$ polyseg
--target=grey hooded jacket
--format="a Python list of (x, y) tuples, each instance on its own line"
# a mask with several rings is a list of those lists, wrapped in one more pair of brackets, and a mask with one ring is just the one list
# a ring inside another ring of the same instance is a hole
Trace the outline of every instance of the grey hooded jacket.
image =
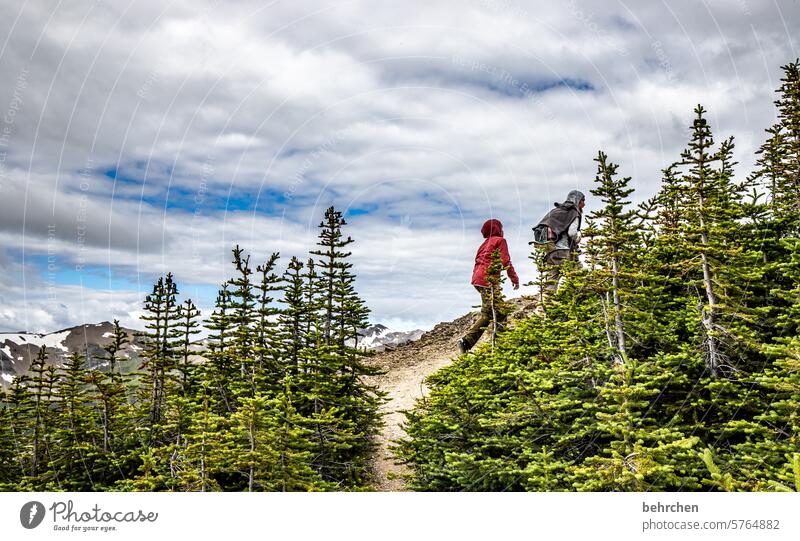
[[(554, 249), (572, 249), (577, 246), (580, 239), (580, 233), (581, 217), (579, 214), (571, 223), (566, 232), (559, 237), (554, 245)], [(580, 214), (580, 208), (579, 203), (586, 198), (583, 193), (577, 190), (572, 190), (568, 195), (565, 204), (572, 203), (577, 209)]]

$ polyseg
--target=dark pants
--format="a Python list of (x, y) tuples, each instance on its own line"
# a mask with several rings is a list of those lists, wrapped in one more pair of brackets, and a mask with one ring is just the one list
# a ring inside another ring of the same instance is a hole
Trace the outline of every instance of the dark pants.
[(491, 327), (496, 320), (497, 326), (497, 331), (502, 330), (502, 322), (507, 318), (507, 309), (505, 305), (501, 288), (496, 285), (492, 287), (485, 287), (475, 286), (476, 290), (481, 294), (481, 311), (478, 319), (469, 330), (466, 334), (463, 339), (468, 349), (472, 347), (481, 337), (487, 327)]
[(548, 253), (545, 257), (545, 275), (546, 279), (544, 287), (544, 291), (548, 293), (553, 293), (557, 290), (559, 280), (561, 276), (561, 267), (564, 262), (571, 259), (571, 251), (568, 249), (557, 249)]

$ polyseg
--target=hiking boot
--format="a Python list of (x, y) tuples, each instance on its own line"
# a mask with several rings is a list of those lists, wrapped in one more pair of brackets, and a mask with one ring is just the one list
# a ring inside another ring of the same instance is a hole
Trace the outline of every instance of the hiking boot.
[(464, 354), (469, 351), (470, 348), (464, 338), (460, 338), (458, 342), (458, 349), (460, 354)]

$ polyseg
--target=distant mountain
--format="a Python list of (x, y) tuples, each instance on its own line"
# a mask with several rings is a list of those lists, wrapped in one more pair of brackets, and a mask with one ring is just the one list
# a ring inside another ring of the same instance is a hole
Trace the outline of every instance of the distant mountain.
[[(26, 333), (0, 333), (0, 387), (7, 389), (15, 377), (25, 374), (43, 346), (46, 351), (48, 364), (62, 366), (70, 354), (76, 351), (87, 356), (87, 367), (103, 369), (106, 363), (101, 358), (105, 353), (102, 348), (110, 343), (113, 335), (113, 323), (107, 322), (82, 325), (46, 334)], [(406, 331), (390, 331), (387, 326), (376, 324), (360, 331), (359, 346), (378, 351), (393, 348), (419, 339), (424, 331), (420, 330)], [(134, 329), (124, 329), (130, 341), (120, 353), (120, 370), (124, 372), (135, 370), (139, 365), (139, 354), (145, 348), (142, 339), (135, 335)], [(193, 348), (197, 351), (203, 349), (204, 341)]]
[[(82, 325), (47, 334), (25, 333), (0, 333), (0, 385), (7, 387), (15, 377), (26, 373), (41, 348), (45, 348), (48, 363), (57, 366), (63, 365), (70, 353), (78, 352), (87, 355), (87, 367), (103, 369), (104, 362), (100, 357), (105, 353), (102, 348), (111, 342), (113, 334), (113, 323), (107, 322)], [(140, 338), (134, 335), (134, 329), (124, 329), (130, 341), (119, 355), (124, 359), (119, 366), (122, 371), (130, 371), (138, 366), (139, 354), (143, 349), (143, 344)]]
[(361, 338), (358, 344), (359, 346), (378, 351), (382, 351), (388, 348), (390, 349), (417, 340), (423, 335), (424, 331), (420, 330), (404, 331), (392, 331), (384, 325), (380, 324), (376, 324), (360, 331)]

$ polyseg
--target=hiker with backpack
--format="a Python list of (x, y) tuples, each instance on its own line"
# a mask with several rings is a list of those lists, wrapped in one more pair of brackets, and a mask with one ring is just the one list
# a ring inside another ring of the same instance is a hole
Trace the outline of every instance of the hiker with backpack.
[(531, 243), (544, 250), (545, 275), (546, 281), (541, 293), (543, 302), (544, 298), (557, 291), (561, 274), (561, 268), (565, 261), (574, 260), (578, 249), (585, 197), (583, 193), (577, 190), (571, 190), (563, 203), (554, 203), (555, 208), (550, 211), (534, 229), (534, 239)]
[[(498, 250), (502, 267), (506, 270), (515, 290), (519, 288), (519, 279), (512, 265), (508, 249), (507, 241), (503, 238), (503, 227), (501, 221), (494, 219), (489, 219), (482, 225), (481, 232), (485, 239), (478, 249), (476, 254), (474, 268), (471, 282), (481, 296), (481, 310), (479, 318), (468, 331), (464, 337), (459, 340), (458, 346), (461, 353), (469, 351), (480, 338), (490, 323), (495, 323), (497, 327), (504, 321), (507, 315), (502, 308), (503, 304), (503, 296), (499, 281), (499, 276), (493, 277), (489, 275), (489, 268), (492, 263), (493, 255)], [(495, 327), (493, 331), (499, 330)]]

